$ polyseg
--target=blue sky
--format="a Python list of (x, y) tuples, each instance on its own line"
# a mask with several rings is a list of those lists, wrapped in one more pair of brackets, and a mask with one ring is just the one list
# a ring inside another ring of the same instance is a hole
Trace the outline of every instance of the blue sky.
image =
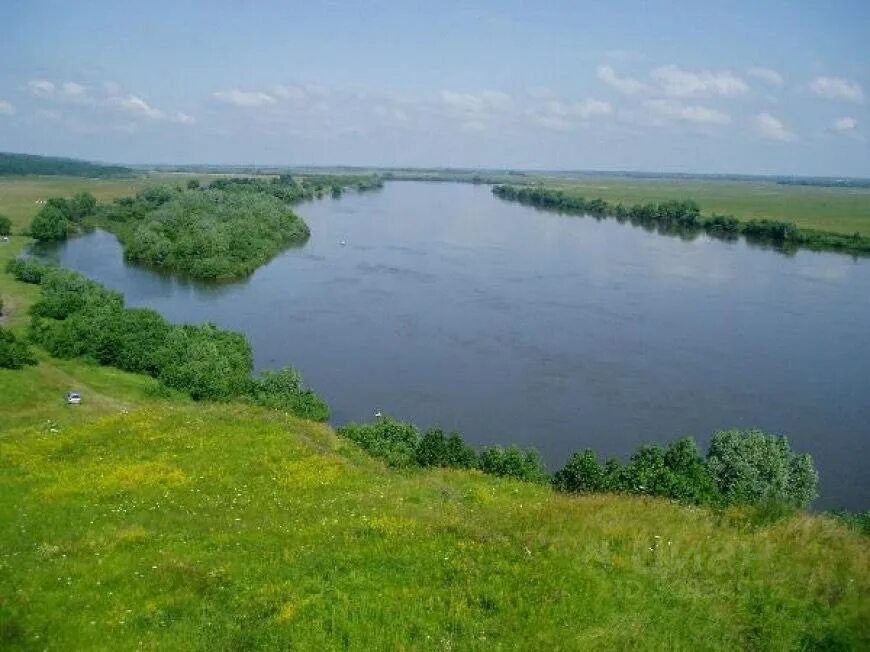
[(870, 1), (689, 2), (277, 2), (51, 2), (11, 0), (0, 5), (0, 150), (72, 156), (116, 162), (402, 165), (766, 173), (870, 176)]

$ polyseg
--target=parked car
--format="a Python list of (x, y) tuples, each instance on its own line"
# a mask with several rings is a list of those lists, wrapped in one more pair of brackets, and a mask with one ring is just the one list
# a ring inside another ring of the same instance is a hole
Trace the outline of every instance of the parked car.
[(80, 393), (76, 391), (69, 391), (66, 396), (66, 400), (68, 404), (80, 404), (82, 399)]

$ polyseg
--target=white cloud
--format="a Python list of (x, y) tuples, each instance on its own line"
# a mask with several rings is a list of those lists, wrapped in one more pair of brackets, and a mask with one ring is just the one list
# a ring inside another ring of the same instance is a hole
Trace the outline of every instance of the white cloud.
[(672, 100), (657, 99), (644, 102), (644, 106), (649, 109), (655, 117), (705, 124), (727, 124), (731, 122), (731, 117), (722, 111), (699, 105), (691, 105)]
[(776, 140), (787, 142), (795, 141), (797, 137), (793, 132), (789, 131), (779, 119), (767, 112), (763, 112), (755, 117), (755, 126), (764, 137)]
[(832, 100), (842, 100), (860, 103), (863, 101), (863, 91), (860, 85), (856, 82), (840, 78), (820, 76), (814, 79), (809, 85), (810, 90), (815, 94), (821, 97)]
[(856, 118), (845, 116), (836, 120), (833, 124), (833, 129), (841, 133), (849, 133), (856, 130), (858, 124)]
[(183, 112), (177, 112), (172, 116), (171, 121), (183, 125), (192, 125), (196, 123), (196, 119), (192, 116)]
[(496, 110), (502, 110), (510, 106), (512, 99), (510, 95), (497, 91), (483, 91), (476, 94), (455, 92), (448, 89), (441, 92), (441, 101), (451, 109), (457, 111), (467, 113), (473, 113)]
[(57, 87), (53, 82), (46, 80), (31, 80), (27, 83), (29, 88), (32, 93), (40, 97), (52, 97)]
[(673, 65), (656, 68), (650, 75), (660, 86), (665, 94), (675, 97), (735, 96), (747, 92), (750, 88), (741, 78), (729, 71), (712, 72), (708, 71), (692, 72), (683, 70)]
[(87, 96), (87, 90), (85, 86), (74, 82), (64, 82), (61, 87), (61, 92), (66, 98), (71, 99), (85, 100)]
[(780, 73), (770, 68), (758, 67), (753, 67), (748, 69), (747, 74), (768, 84), (774, 86), (781, 86), (784, 82), (783, 78)]
[(553, 100), (545, 103), (541, 109), (531, 113), (533, 122), (547, 128), (563, 131), (567, 131), (573, 128), (575, 120), (587, 120), (594, 117), (609, 115), (613, 113), (613, 108), (610, 103), (593, 98), (586, 98), (579, 101), (569, 103)]
[(14, 113), (14, 108), (12, 104), (6, 100), (0, 99), (0, 115), (10, 115)]
[(140, 97), (133, 95), (128, 95), (118, 99), (117, 103), (120, 108), (134, 115), (154, 119), (164, 118), (163, 112), (151, 106)]
[(51, 100), (78, 103), (89, 103), (92, 101), (89, 96), (87, 87), (76, 82), (69, 81), (58, 84), (48, 80), (39, 79), (28, 81), (28, 87), (31, 92), (38, 97)]
[(620, 76), (615, 72), (613, 68), (607, 65), (599, 65), (597, 69), (597, 75), (599, 79), (620, 92), (629, 95), (638, 93), (646, 89), (646, 84), (635, 79), (629, 76)]
[(231, 89), (229, 90), (214, 92), (214, 97), (220, 101), (229, 104), (240, 107), (249, 108), (255, 108), (275, 104), (276, 100), (272, 95), (259, 91), (243, 91), (239, 89)]

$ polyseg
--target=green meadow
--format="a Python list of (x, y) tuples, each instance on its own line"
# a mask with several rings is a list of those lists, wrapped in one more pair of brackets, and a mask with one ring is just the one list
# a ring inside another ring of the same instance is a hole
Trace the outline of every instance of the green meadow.
[(732, 215), (741, 220), (764, 218), (794, 222), (798, 227), (850, 234), (870, 235), (870, 188), (836, 188), (777, 184), (771, 181), (740, 181), (689, 179), (640, 179), (624, 177), (598, 176), (594, 177), (566, 178), (547, 177), (539, 179), (543, 185), (569, 191), (587, 199), (600, 198), (604, 200), (629, 204), (691, 199), (699, 204), (704, 215), (719, 214)]

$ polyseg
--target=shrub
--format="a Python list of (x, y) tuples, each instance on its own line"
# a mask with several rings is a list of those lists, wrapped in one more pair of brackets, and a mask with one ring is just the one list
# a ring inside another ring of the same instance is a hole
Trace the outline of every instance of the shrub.
[(277, 409), (289, 411), (298, 416), (316, 421), (326, 421), (329, 416), (329, 409), (325, 402), (321, 399), (311, 390), (303, 386), (301, 376), (294, 368), (285, 368), (277, 371), (264, 371), (259, 378), (253, 380), (250, 395), (252, 401), (256, 404)]
[(553, 484), (556, 489), (563, 492), (580, 493), (598, 492), (607, 488), (605, 471), (599, 463), (595, 454), (591, 449), (586, 449), (582, 452), (575, 452), (569, 459), (566, 465), (554, 475)]
[(385, 460), (390, 466), (399, 467), (406, 467), (414, 465), (416, 461), (416, 452), (420, 437), (419, 432), (415, 426), (388, 417), (372, 423), (364, 424), (351, 423), (340, 428), (337, 433), (352, 440), (372, 455)]
[(11, 234), (11, 220), (4, 215), (0, 214), (0, 236), (7, 236)]
[(715, 433), (711, 442), (706, 462), (706, 467), (726, 503), (758, 504), (779, 502), (797, 507), (805, 507), (815, 498), (818, 476), (809, 455), (792, 453), (786, 438), (768, 434), (758, 430), (726, 430)]
[(35, 284), (41, 283), (43, 275), (50, 267), (32, 259), (20, 258), (16, 258), (8, 261), (6, 268), (7, 273), (12, 274), (17, 280), (28, 283)]
[(71, 223), (61, 208), (54, 204), (46, 204), (32, 220), (30, 228), (30, 233), (33, 238), (42, 241), (55, 241), (65, 239), (72, 227)]
[(448, 436), (439, 428), (431, 428), (423, 436), (416, 449), (415, 456), (416, 463), (423, 467), (437, 467), (474, 468), (477, 464), (477, 455), (474, 449), (467, 445), (462, 437), (454, 431)]
[(170, 387), (186, 391), (196, 400), (225, 400), (240, 399), (249, 394), (253, 361), (251, 350), (243, 335), (219, 329), (213, 324), (206, 323), (200, 326), (189, 325), (175, 326), (169, 333), (159, 355), (159, 379)]
[(538, 483), (548, 482), (549, 477), (538, 452), (532, 448), (524, 452), (514, 445), (505, 447), (497, 446), (486, 448), (478, 455), (478, 468), (485, 473), (493, 475), (513, 478)]
[(13, 369), (19, 369), (29, 365), (34, 365), (38, 362), (32, 352), (24, 342), (16, 338), (12, 332), (0, 327), (0, 368)]

